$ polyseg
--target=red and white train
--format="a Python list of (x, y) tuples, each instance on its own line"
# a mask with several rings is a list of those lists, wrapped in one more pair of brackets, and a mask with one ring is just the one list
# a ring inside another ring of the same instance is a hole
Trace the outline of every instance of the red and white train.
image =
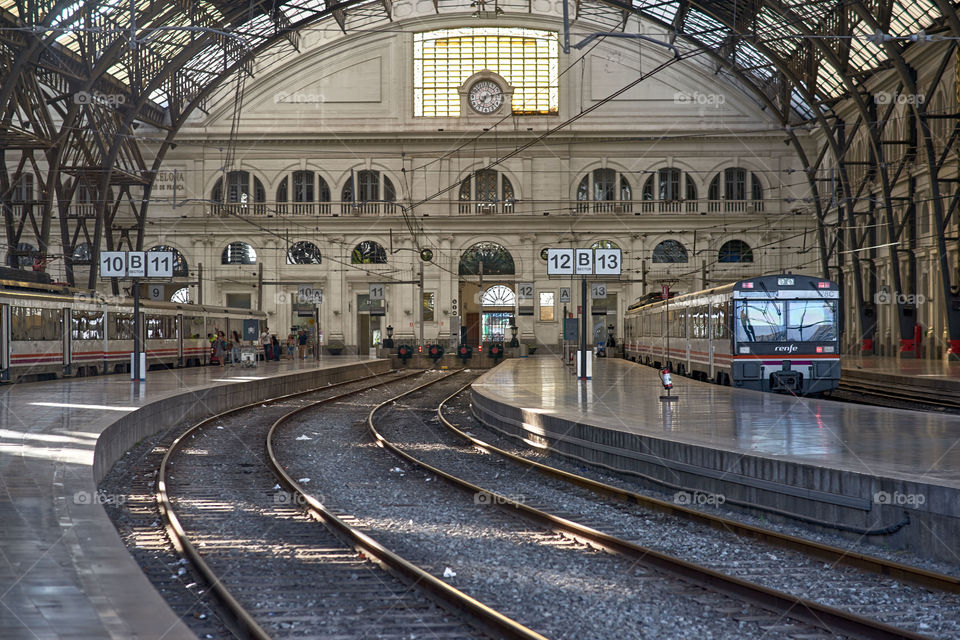
[(748, 279), (712, 289), (682, 295), (666, 300), (642, 300), (627, 309), (624, 326), (624, 358), (662, 368), (703, 380), (764, 391), (782, 391), (802, 395), (820, 393), (837, 388), (840, 376), (840, 293), (836, 282), (814, 277), (789, 274)]
[[(61, 286), (0, 280), (0, 381), (34, 380), (65, 376), (93, 375), (128, 371), (133, 347), (134, 321), (132, 301), (103, 296), (95, 292), (67, 289)], [(250, 310), (163, 302), (146, 300), (141, 302), (141, 348), (146, 354), (148, 368), (155, 365), (178, 367), (208, 364), (210, 359), (210, 342), (207, 336), (221, 329), (229, 336), (234, 329), (243, 334), (243, 320), (256, 320), (261, 328), (266, 318), (264, 313)]]

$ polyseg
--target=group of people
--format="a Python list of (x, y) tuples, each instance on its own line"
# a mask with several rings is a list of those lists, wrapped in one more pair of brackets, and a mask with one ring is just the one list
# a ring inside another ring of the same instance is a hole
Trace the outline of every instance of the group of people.
[[(220, 367), (224, 367), (229, 356), (230, 365), (239, 364), (242, 339), (238, 331), (232, 331), (229, 339), (223, 331), (217, 330), (215, 334), (207, 334), (211, 344), (211, 357), (218, 362)], [(260, 335), (259, 341), (262, 346), (265, 360), (279, 361), (284, 349), (275, 333), (271, 334), (265, 326)], [(300, 359), (306, 358), (308, 335), (306, 331), (301, 329), (297, 334), (289, 333), (285, 343), (286, 356), (291, 359), (297, 351)]]

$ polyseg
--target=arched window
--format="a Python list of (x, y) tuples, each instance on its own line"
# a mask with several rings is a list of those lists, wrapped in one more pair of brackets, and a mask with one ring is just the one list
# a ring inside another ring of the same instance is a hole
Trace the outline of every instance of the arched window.
[(310, 215), (315, 213), (324, 214), (330, 214), (331, 191), (325, 179), (311, 171), (297, 171), (292, 174), (293, 189), (292, 194), (292, 207), (288, 204), (291, 200), (290, 193), (291, 176), (284, 176), (277, 189), (277, 212), (284, 215), (291, 209), (293, 214)]
[(590, 249), (620, 249), (620, 246), (616, 242), (606, 239), (601, 239), (591, 244)]
[(190, 303), (190, 292), (189, 287), (182, 287), (173, 293), (170, 298), (170, 302), (186, 304)]
[(386, 250), (377, 242), (368, 240), (360, 243), (354, 248), (351, 254), (351, 264), (387, 264)]
[[(219, 178), (215, 184), (212, 195), (212, 201), (221, 205), (229, 205), (232, 212), (262, 215), (266, 213), (266, 193), (262, 183), (258, 178), (243, 170), (236, 170), (226, 173), (226, 189), (224, 189), (224, 178)], [(226, 211), (221, 206), (220, 211)]]
[(288, 264), (321, 264), (321, 254), (319, 249), (314, 243), (307, 241), (300, 241), (295, 243), (288, 248), (286, 262)]
[(251, 245), (241, 242), (233, 242), (223, 250), (221, 258), (221, 264), (226, 265), (249, 265), (256, 264), (257, 260), (257, 256), (255, 251)]
[(753, 255), (752, 250), (748, 244), (741, 240), (731, 240), (722, 245), (718, 254), (718, 262), (723, 263), (753, 263)]
[(666, 240), (661, 242), (654, 248), (652, 262), (655, 263), (684, 263), (688, 262), (688, 254), (683, 244), (675, 240)]
[(496, 285), (487, 289), (481, 296), (481, 304), (485, 307), (513, 307), (516, 303), (516, 296), (513, 290), (504, 285)]
[[(388, 177), (375, 170), (361, 170), (347, 180), (342, 189), (341, 196), (342, 203), (341, 208), (341, 213), (378, 213), (382, 210), (386, 212), (391, 212), (394, 205), (390, 204), (396, 201), (396, 191), (392, 182)], [(355, 177), (358, 187), (354, 189)]]
[(149, 249), (149, 251), (165, 252), (169, 252), (173, 253), (173, 277), (186, 277), (189, 275), (188, 264), (182, 253), (174, 247), (167, 245), (157, 245)]
[(499, 211), (509, 213), (513, 211), (515, 198), (514, 191), (512, 184), (506, 176), (496, 170), (484, 169), (474, 172), (461, 183), (459, 193), (459, 213), (491, 213)]
[[(651, 212), (655, 211), (666, 212), (696, 211), (697, 188), (690, 175), (685, 175), (679, 168), (665, 167), (659, 169), (645, 180), (642, 192), (643, 212)], [(683, 201), (687, 201), (686, 207)]]
[(493, 242), (479, 242), (468, 249), (462, 254), (459, 265), (459, 275), (479, 275), (481, 261), (484, 275), (515, 275), (515, 263), (510, 253), (502, 246)]
[(632, 191), (630, 183), (625, 176), (619, 174), (613, 169), (596, 169), (582, 178), (577, 190), (578, 212), (628, 212), (632, 211)]
[(88, 243), (84, 242), (76, 245), (72, 253), (72, 262), (76, 265), (84, 265), (91, 264), (92, 260), (92, 246)]
[(715, 175), (711, 181), (708, 190), (708, 209), (712, 212), (726, 211), (730, 212), (763, 211), (763, 185), (756, 173), (749, 173), (749, 185), (748, 181), (748, 171), (741, 167), (730, 167)]

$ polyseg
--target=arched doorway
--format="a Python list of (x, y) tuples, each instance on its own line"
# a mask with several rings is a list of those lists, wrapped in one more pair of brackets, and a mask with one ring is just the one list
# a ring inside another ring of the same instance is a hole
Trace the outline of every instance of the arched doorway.
[(459, 265), (461, 311), (462, 317), (461, 341), (474, 346), (484, 341), (499, 341), (510, 337), (510, 331), (503, 328), (513, 324), (516, 300), (512, 285), (516, 269), (512, 256), (506, 248), (494, 242), (485, 241), (474, 244), (462, 253)]

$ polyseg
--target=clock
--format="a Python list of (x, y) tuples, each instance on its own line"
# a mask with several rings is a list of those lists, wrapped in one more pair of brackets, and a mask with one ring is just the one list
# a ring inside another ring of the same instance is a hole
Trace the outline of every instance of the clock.
[(476, 82), (471, 86), (468, 92), (468, 97), (469, 103), (473, 110), (481, 114), (490, 114), (496, 112), (503, 105), (504, 99), (504, 93), (502, 87), (494, 81), (484, 79)]

